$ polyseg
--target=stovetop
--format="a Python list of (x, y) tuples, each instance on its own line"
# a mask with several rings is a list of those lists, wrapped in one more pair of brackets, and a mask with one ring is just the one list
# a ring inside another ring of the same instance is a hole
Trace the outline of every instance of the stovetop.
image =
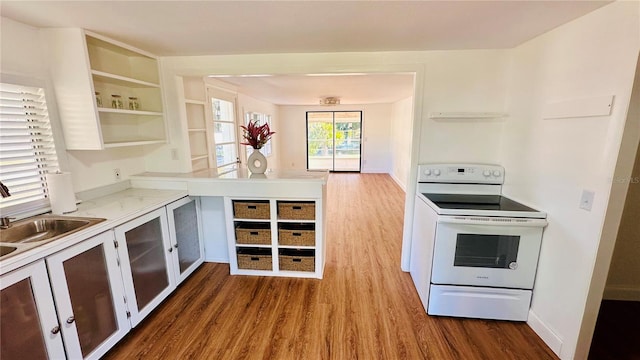
[(437, 206), (444, 209), (469, 209), (486, 210), (509, 211), (536, 211), (536, 210), (501, 195), (481, 195), (459, 194), (423, 194), (428, 198)]
[(436, 207), (433, 209), (442, 215), (455, 215), (515, 217), (540, 218), (545, 218), (546, 214), (501, 195), (455, 194), (426, 193), (421, 194), (430, 201)]

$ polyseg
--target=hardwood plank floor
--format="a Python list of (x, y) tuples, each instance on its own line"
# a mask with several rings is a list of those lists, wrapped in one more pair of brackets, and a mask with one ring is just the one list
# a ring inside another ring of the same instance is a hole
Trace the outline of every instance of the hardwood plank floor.
[(526, 324), (520, 323), (426, 316), (409, 274), (401, 271), (400, 262), (404, 201), (404, 193), (387, 174), (331, 174), (328, 186), (328, 227), (327, 232), (328, 254), (323, 280), (236, 276), (230, 276), (228, 264), (206, 263), (140, 325), (105, 356), (109, 359), (558, 359)]
[(637, 342), (640, 337), (640, 302), (636, 301), (625, 301), (603, 300), (599, 312), (588, 359), (591, 360), (636, 360), (640, 359), (640, 344)]

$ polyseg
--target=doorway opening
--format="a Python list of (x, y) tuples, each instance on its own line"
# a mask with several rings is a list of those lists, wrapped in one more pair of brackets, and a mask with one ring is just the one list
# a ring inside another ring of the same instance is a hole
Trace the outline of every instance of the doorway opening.
[(333, 172), (361, 172), (362, 136), (362, 111), (306, 111), (307, 165), (307, 170), (329, 170)]

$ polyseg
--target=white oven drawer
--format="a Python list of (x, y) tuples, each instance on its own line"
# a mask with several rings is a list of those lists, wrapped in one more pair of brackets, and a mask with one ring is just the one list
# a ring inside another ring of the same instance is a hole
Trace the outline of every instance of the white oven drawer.
[(428, 315), (434, 315), (501, 320), (522, 321), (527, 321), (532, 294), (531, 290), (500, 289), (494, 288), (484, 288), (463, 286), (431, 285), (428, 309)]

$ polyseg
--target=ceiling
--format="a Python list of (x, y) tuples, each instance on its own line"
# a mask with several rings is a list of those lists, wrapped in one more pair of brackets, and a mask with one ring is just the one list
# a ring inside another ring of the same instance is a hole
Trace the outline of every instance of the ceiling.
[[(22, 1), (0, 0), (0, 15), (36, 27), (79, 27), (105, 35), (161, 56), (284, 53), (407, 51), (465, 49), (494, 49), (511, 48), (565, 23), (584, 15), (611, 1), (366, 1), (132, 1)], [(339, 96), (343, 104), (392, 102), (413, 94), (413, 79), (411, 75), (393, 74), (326, 77), (288, 76), (253, 78), (240, 77), (220, 79), (240, 87), (249, 95), (278, 104), (317, 104), (321, 96)]]

